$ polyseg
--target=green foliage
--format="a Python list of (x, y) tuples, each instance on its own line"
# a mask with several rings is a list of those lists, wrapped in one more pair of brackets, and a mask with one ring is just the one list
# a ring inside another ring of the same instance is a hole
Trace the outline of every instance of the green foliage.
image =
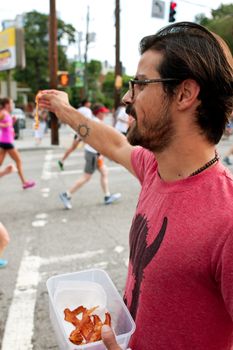
[[(114, 105), (114, 92), (115, 76), (114, 72), (108, 72), (105, 77), (101, 76), (101, 62), (93, 60), (88, 63), (88, 83), (89, 81), (88, 98), (94, 103), (100, 103), (106, 105), (110, 109), (112, 109)], [(68, 92), (71, 103), (76, 108), (80, 103), (80, 102), (85, 96), (84, 88), (70, 87), (66, 88), (66, 92)], [(127, 75), (123, 75), (123, 85), (121, 91), (121, 98), (125, 94), (128, 89), (128, 82), (131, 77)], [(74, 72), (74, 65), (71, 65), (70, 72)]]
[(225, 5), (221, 4), (216, 10), (212, 10), (211, 12), (213, 19), (217, 19), (222, 18), (226, 16), (231, 15), (233, 14), (233, 4)]
[[(103, 84), (102, 90), (109, 102), (107, 103), (111, 103), (111, 107), (113, 107), (114, 103), (114, 92), (115, 80), (115, 76), (114, 72), (110, 72), (106, 74)], [(121, 95), (121, 99), (127, 91), (128, 89), (128, 84), (129, 80), (133, 77), (124, 74), (122, 77), (123, 83), (122, 81)]]
[(232, 53), (233, 51), (233, 4), (225, 5), (222, 4), (218, 9), (214, 10), (212, 10), (211, 15), (212, 13), (212, 18), (208, 18), (204, 16), (206, 15), (201, 14), (196, 16), (196, 22), (206, 27), (210, 30), (216, 33), (222, 37), (227, 43), (231, 50)]
[[(26, 86), (30, 87), (32, 91), (28, 95), (29, 101), (33, 101), (38, 90), (49, 88), (49, 31), (49, 16), (35, 11), (25, 13), (24, 22), (25, 41), (26, 61), (26, 65), (25, 69), (15, 69), (14, 74), (15, 80), (22, 86)], [(114, 105), (114, 92), (115, 74), (112, 72), (107, 74), (105, 77), (101, 76), (102, 65), (100, 61), (95, 60), (91, 60), (87, 65), (88, 91), (88, 96), (93, 103), (102, 103), (111, 109)], [(75, 64), (68, 61), (64, 48), (61, 43), (66, 39), (68, 44), (75, 42), (75, 29), (72, 25), (64, 23), (64, 21), (57, 19), (57, 36), (58, 58), (58, 70), (66, 70), (71, 74), (75, 74)], [(78, 107), (81, 101), (85, 96), (84, 88), (72, 86), (63, 89), (68, 92), (71, 103), (74, 107)], [(121, 97), (127, 91), (129, 76), (123, 75), (123, 85), (121, 91)], [(1, 72), (0, 79), (5, 77), (5, 72)]]
[(88, 89), (94, 91), (100, 90), (99, 89), (99, 77), (101, 73), (102, 67), (102, 65), (100, 61), (95, 60), (91, 60), (87, 65), (88, 86)]
[[(26, 68), (22, 70), (18, 69), (15, 70), (14, 78), (19, 82), (30, 87), (32, 90), (32, 97), (39, 89), (44, 89), (49, 87), (49, 61), (48, 42), (49, 44), (48, 24), (49, 16), (45, 14), (42, 14), (36, 11), (33, 11), (25, 14), (24, 22), (26, 62)], [(57, 22), (58, 42), (58, 64), (59, 70), (68, 70), (68, 60), (60, 41), (65, 37), (69, 43), (75, 42), (75, 29), (72, 25), (66, 24), (61, 20), (59, 18)]]
[(113, 100), (114, 92), (114, 80), (115, 82), (114, 73), (112, 72), (108, 72), (105, 77), (102, 88), (102, 90), (106, 97), (111, 100), (112, 98)]

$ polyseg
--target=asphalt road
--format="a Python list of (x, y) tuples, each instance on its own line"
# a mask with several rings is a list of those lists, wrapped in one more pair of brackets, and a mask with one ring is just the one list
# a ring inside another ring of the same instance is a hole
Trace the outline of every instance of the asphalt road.
[(8, 229), (11, 241), (4, 254), (4, 258), (8, 259), (9, 263), (6, 268), (0, 270), (0, 349), (5, 350), (35, 350), (58, 349), (49, 317), (49, 307), (46, 280), (53, 275), (73, 272), (91, 268), (100, 268), (107, 271), (121, 294), (123, 290), (126, 277), (128, 257), (128, 234), (139, 191), (139, 185), (136, 179), (120, 166), (108, 160), (106, 162), (110, 169), (109, 178), (111, 192), (122, 192), (122, 198), (119, 202), (108, 206), (103, 205), (103, 196), (100, 186), (98, 172), (94, 175), (92, 180), (73, 197), (73, 210), (65, 210), (57, 194), (71, 185), (82, 172), (83, 164), (83, 151), (79, 150), (68, 159), (64, 172), (60, 172), (57, 165), (57, 160), (62, 155), (62, 150), (53, 150), (21, 152), (26, 178), (35, 180), (37, 185), (34, 189), (22, 190), (17, 174), (12, 174), (1, 179), (0, 192), (1, 220)]

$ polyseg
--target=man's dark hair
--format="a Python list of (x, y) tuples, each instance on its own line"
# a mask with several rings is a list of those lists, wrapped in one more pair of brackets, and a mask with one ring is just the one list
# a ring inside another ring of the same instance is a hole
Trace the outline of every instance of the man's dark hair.
[(148, 50), (154, 50), (162, 53), (163, 59), (157, 68), (162, 78), (176, 78), (180, 80), (173, 83), (163, 84), (164, 88), (168, 95), (173, 96), (178, 85), (182, 81), (186, 79), (193, 79), (200, 85), (200, 92), (198, 98), (201, 102), (197, 109), (196, 118), (197, 123), (202, 131), (210, 142), (215, 144), (218, 143), (223, 133), (229, 117), (233, 109), (233, 83), (233, 77), (232, 66), (227, 59), (227, 54), (223, 51), (227, 50), (227, 45), (223, 48), (216, 36), (205, 28), (197, 24), (189, 22), (181, 22), (173, 24), (161, 29), (154, 35), (148, 36), (143, 38), (140, 43), (140, 53), (142, 54)]

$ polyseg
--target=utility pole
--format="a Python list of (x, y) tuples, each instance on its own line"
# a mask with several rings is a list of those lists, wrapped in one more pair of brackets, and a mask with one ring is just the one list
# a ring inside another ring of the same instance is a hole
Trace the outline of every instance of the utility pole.
[[(58, 64), (57, 41), (57, 29), (56, 6), (56, 0), (50, 0), (50, 5), (49, 28), (49, 61), (50, 83), (50, 88), (53, 89), (57, 89), (57, 76)], [(59, 145), (58, 120), (54, 113), (50, 113), (51, 121), (51, 144), (54, 145)]]
[(85, 96), (88, 96), (88, 75), (87, 62), (88, 58), (87, 57), (88, 52), (89, 38), (89, 29), (90, 13), (90, 9), (88, 5), (87, 9), (86, 24), (86, 36), (85, 45), (84, 62), (84, 86)]
[(114, 104), (115, 110), (116, 110), (120, 103), (121, 97), (120, 99), (120, 95), (122, 84), (122, 69), (120, 59), (120, 0), (116, 0), (115, 7), (115, 26), (116, 28), (115, 33), (116, 35), (115, 40), (116, 38), (115, 45), (115, 79), (114, 100)]
[(11, 84), (12, 76), (12, 70), (10, 69), (8, 70), (7, 71), (7, 94), (8, 98), (12, 98)]

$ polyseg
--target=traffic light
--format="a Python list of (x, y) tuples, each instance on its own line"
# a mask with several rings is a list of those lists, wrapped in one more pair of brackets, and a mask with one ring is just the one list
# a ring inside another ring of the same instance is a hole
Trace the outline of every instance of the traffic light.
[(69, 83), (70, 81), (68, 72), (62, 72), (58, 73), (58, 85), (63, 86), (61, 87), (65, 87), (69, 86)]
[(169, 22), (175, 22), (176, 18), (175, 20), (176, 11), (177, 3), (172, 1), (170, 2), (169, 17)]

